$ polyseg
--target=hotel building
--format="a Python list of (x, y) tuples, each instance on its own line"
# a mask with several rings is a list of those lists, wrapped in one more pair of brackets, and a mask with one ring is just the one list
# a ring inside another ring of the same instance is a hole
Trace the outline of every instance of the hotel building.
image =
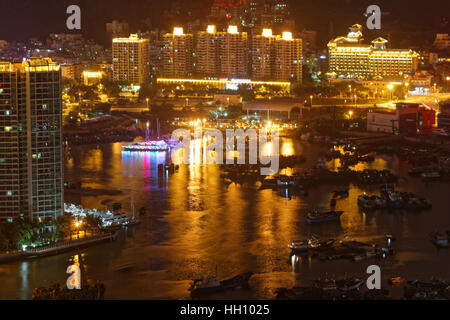
[(135, 84), (142, 84), (148, 82), (150, 70), (149, 53), (149, 40), (147, 39), (139, 38), (137, 34), (132, 34), (127, 38), (114, 38), (112, 42), (113, 72), (113, 81), (123, 81)]
[(338, 79), (360, 79), (389, 80), (402, 79), (406, 75), (414, 73), (418, 67), (418, 54), (412, 50), (404, 49), (387, 49), (387, 40), (380, 38), (375, 39), (371, 44), (363, 44), (362, 31), (362, 26), (357, 24), (350, 27), (350, 31), (346, 37), (339, 37), (333, 40), (328, 43), (329, 53), (329, 70), (328, 74), (331, 78)]
[(14, 63), (7, 61), (0, 61), (0, 208), (0, 222), (23, 218), (33, 220), (38, 220), (57, 217), (63, 213), (62, 149), (62, 126), (61, 75), (60, 66), (48, 58), (32, 58), (21, 63)]
[(175, 27), (172, 33), (165, 34), (163, 38), (164, 45), (163, 50), (163, 73), (164, 77), (175, 78), (191, 77), (193, 74), (193, 62), (194, 42), (192, 34), (185, 34), (182, 27)]

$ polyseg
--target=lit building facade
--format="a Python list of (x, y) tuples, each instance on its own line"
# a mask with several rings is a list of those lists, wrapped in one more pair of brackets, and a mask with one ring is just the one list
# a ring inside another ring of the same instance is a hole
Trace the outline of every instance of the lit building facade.
[(277, 35), (273, 35), (271, 29), (263, 29), (262, 34), (253, 36), (252, 41), (252, 78), (256, 80), (288, 81), (295, 83), (301, 83), (302, 77), (302, 40), (293, 38), (291, 32), (283, 32), (283, 36)]
[(272, 34), (272, 29), (263, 29), (262, 34), (260, 35), (254, 35), (252, 39), (252, 78), (256, 80), (272, 80), (274, 75), (275, 49), (274, 44), (276, 40), (276, 36)]
[(376, 80), (391, 79), (400, 79), (415, 72), (418, 67), (418, 54), (412, 50), (404, 49), (387, 49), (387, 40), (380, 38), (374, 40), (371, 45), (362, 43), (362, 26), (357, 24), (350, 27), (350, 31), (346, 37), (339, 37), (333, 40), (328, 43), (329, 55), (329, 77), (337, 79), (372, 79)]
[(12, 63), (8, 61), (0, 62), (0, 127), (0, 221), (10, 221), (20, 218), (38, 220), (59, 217), (63, 212), (62, 145), (62, 123), (61, 78), (60, 66), (55, 63), (48, 58), (32, 58), (21, 63)]
[(192, 34), (185, 34), (182, 27), (175, 27), (172, 33), (165, 34), (163, 38), (164, 43), (163, 52), (163, 74), (165, 77), (178, 78), (189, 77), (193, 75), (193, 64), (194, 42)]
[(216, 25), (208, 25), (206, 31), (199, 32), (197, 36), (197, 68), (196, 73), (200, 76), (206, 78), (212, 78), (216, 77), (220, 74), (220, 70), (219, 51), (218, 33), (216, 31)]
[(237, 26), (233, 25), (229, 25), (227, 32), (218, 32), (219, 40), (219, 49), (220, 71), (220, 76), (230, 78), (248, 78), (247, 61), (248, 45), (246, 32), (239, 32)]
[(302, 40), (297, 38), (293, 38), (291, 32), (283, 32), (282, 36), (277, 38), (275, 42), (275, 64), (274, 81), (289, 81), (298, 84), (302, 82)]
[(127, 38), (114, 38), (112, 42), (113, 72), (113, 81), (122, 81), (140, 85), (149, 81), (150, 66), (149, 45), (149, 39), (139, 38), (137, 34), (132, 34)]

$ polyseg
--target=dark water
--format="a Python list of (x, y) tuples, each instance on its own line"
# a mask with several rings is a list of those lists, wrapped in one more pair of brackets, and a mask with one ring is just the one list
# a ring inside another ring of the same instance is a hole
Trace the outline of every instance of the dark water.
[[(274, 298), (273, 291), (279, 287), (309, 285), (311, 280), (326, 273), (335, 275), (354, 274), (364, 275), (368, 265), (376, 264), (381, 267), (384, 287), (388, 277), (401, 275), (409, 279), (429, 280), (433, 276), (450, 279), (450, 251), (436, 249), (429, 240), (429, 233), (437, 230), (444, 232), (450, 228), (450, 184), (426, 183), (407, 175), (408, 165), (395, 157), (380, 157), (370, 164), (360, 165), (356, 168), (392, 169), (401, 177), (398, 190), (418, 193), (432, 201), (433, 210), (414, 213), (379, 211), (365, 214), (358, 209), (356, 197), (363, 192), (377, 191), (377, 187), (364, 189), (351, 185), (349, 198), (337, 201), (337, 210), (345, 210), (340, 222), (311, 226), (306, 223), (306, 214), (309, 209), (328, 208), (332, 190), (341, 187), (333, 185), (324, 186), (311, 190), (308, 196), (290, 197), (272, 190), (259, 190), (259, 185), (223, 185), (219, 168), (214, 165), (181, 166), (178, 172), (158, 182), (157, 164), (164, 162), (165, 154), (122, 153), (120, 142), (99, 147), (85, 146), (73, 148), (71, 159), (66, 159), (65, 180), (82, 181), (84, 187), (122, 190), (124, 194), (117, 196), (85, 196), (81, 198), (72, 195), (69, 200), (87, 207), (103, 209), (102, 200), (109, 199), (121, 202), (124, 210), (131, 214), (131, 198), (134, 198), (136, 208), (147, 207), (147, 215), (140, 217), (142, 224), (136, 228), (122, 232), (118, 241), (64, 254), (28, 261), (0, 265), (0, 299), (29, 299), (34, 287), (46, 285), (52, 281), (65, 283), (67, 276), (64, 272), (76, 255), (80, 256), (85, 272), (84, 276), (90, 281), (100, 280), (106, 284), (108, 299), (187, 299), (190, 279), (215, 275), (217, 265), (219, 279), (246, 271), (256, 273), (250, 281), (251, 290), (215, 296), (219, 298)], [(362, 241), (378, 241), (382, 243), (385, 232), (391, 232), (398, 238), (394, 243), (398, 255), (384, 260), (368, 260), (357, 263), (345, 260), (325, 262), (303, 256), (289, 257), (287, 246), (293, 239), (305, 237), (313, 233), (325, 238), (330, 237), (340, 240), (349, 237)], [(306, 168), (315, 163), (321, 147), (285, 139), (281, 144), (281, 154), (304, 154), (307, 158)], [(132, 265), (127, 271), (115, 271), (119, 266)]]

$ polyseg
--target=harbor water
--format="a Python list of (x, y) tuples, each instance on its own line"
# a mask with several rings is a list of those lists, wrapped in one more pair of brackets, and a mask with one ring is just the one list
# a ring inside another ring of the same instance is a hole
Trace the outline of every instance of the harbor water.
[[(216, 275), (221, 279), (230, 277), (242, 272), (251, 271), (250, 289), (216, 295), (211, 298), (272, 299), (276, 288), (309, 285), (313, 279), (326, 274), (338, 277), (353, 274), (367, 278), (366, 267), (375, 264), (380, 266), (382, 274), (382, 286), (387, 288), (387, 279), (396, 276), (427, 281), (434, 277), (450, 280), (450, 249), (438, 249), (431, 243), (429, 233), (436, 231), (444, 232), (450, 229), (450, 185), (438, 182), (424, 182), (418, 177), (408, 175), (409, 164), (395, 156), (377, 156), (374, 162), (358, 164), (355, 169), (390, 169), (400, 177), (397, 190), (416, 193), (432, 202), (433, 209), (421, 212), (391, 211), (383, 210), (364, 212), (358, 208), (357, 197), (364, 192), (376, 193), (379, 188), (350, 185), (348, 198), (337, 200), (336, 209), (345, 211), (339, 222), (311, 225), (306, 222), (307, 211), (315, 209), (328, 210), (332, 191), (346, 186), (342, 185), (324, 185), (311, 189), (307, 196), (294, 196), (287, 191), (259, 190), (259, 183), (242, 185), (224, 183), (218, 165), (183, 165), (173, 174), (158, 175), (158, 164), (166, 162), (165, 152), (142, 153), (122, 152), (121, 142), (96, 146), (75, 146), (66, 155), (64, 180), (72, 182), (82, 181), (83, 188), (93, 188), (86, 196), (73, 191), (65, 194), (65, 201), (91, 208), (105, 209), (105, 203), (121, 202), (124, 213), (132, 215), (132, 198), (137, 217), (142, 223), (121, 232), (117, 241), (44, 258), (0, 264), (1, 299), (30, 299), (34, 287), (47, 286), (52, 282), (66, 283), (66, 269), (76, 258), (82, 262), (84, 280), (93, 283), (98, 280), (105, 284), (107, 299), (189, 299), (188, 288), (192, 279)], [(397, 255), (381, 260), (373, 259), (357, 262), (348, 260), (324, 261), (306, 256), (291, 256), (287, 245), (294, 239), (301, 239), (313, 234), (323, 238), (346, 239), (384, 243), (385, 233), (392, 233), (397, 239), (392, 243)], [(323, 148), (320, 143), (310, 144), (284, 137), (280, 144), (281, 155), (305, 155), (306, 161), (301, 167), (308, 168), (315, 164)], [(146, 207), (146, 214), (138, 216), (140, 207)], [(336, 166), (336, 162), (329, 162), (328, 166)]]

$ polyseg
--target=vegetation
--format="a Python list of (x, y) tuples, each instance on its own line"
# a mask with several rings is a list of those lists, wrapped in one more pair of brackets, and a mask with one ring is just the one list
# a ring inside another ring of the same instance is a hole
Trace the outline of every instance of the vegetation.
[(73, 234), (83, 231), (86, 236), (87, 231), (93, 233), (101, 232), (102, 224), (101, 218), (88, 215), (77, 223), (70, 213), (65, 213), (56, 219), (48, 220), (45, 222), (31, 222), (22, 219), (18, 219), (10, 223), (6, 223), (0, 224), (0, 252), (11, 251), (19, 249), (23, 246), (38, 246), (53, 243), (59, 240), (65, 239), (69, 237), (72, 239)]

